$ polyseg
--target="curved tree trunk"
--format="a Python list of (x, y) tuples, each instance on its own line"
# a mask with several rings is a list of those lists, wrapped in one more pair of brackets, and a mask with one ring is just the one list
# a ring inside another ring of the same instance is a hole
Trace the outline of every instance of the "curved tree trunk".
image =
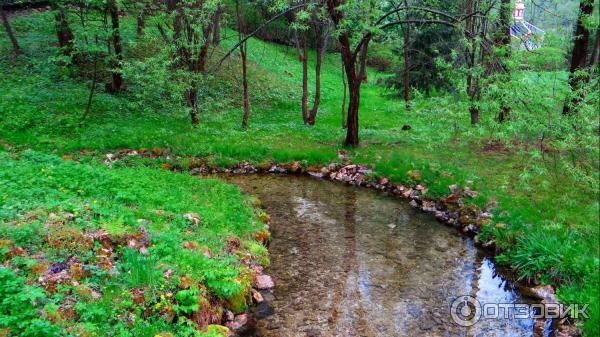
[(12, 44), (14, 53), (17, 57), (21, 55), (21, 50), (17, 40), (12, 29), (5, 12), (1, 5), (0, 6), (0, 17), (2, 21), (2, 23), (9, 38)]

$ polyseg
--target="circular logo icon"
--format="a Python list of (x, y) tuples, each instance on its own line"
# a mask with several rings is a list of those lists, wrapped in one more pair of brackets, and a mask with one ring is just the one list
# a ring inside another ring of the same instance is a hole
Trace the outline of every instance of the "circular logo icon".
[(477, 323), (482, 316), (482, 312), (481, 305), (477, 299), (471, 296), (464, 295), (457, 298), (452, 302), (450, 310), (452, 318), (456, 324), (467, 327), (471, 326)]

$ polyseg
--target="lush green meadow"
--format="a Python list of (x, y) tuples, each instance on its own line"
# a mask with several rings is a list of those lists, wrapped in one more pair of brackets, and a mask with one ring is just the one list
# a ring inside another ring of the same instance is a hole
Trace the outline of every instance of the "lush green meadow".
[[(109, 95), (100, 89), (94, 98), (90, 116), (81, 121), (89, 92), (89, 80), (80, 80), (51, 60), (55, 53), (51, 26), (43, 26), (49, 12), (14, 18), (13, 25), (27, 55), (17, 60), (9, 56), (7, 39), (0, 35), (0, 62), (3, 72), (0, 82), (0, 140), (17, 152), (32, 148), (19, 160), (8, 159), (9, 154), (2, 154), (0, 165), (2, 220), (5, 224), (31, 211), (76, 210), (98, 199), (99, 209), (108, 222), (124, 219), (135, 227), (135, 218), (149, 218), (159, 237), (166, 242), (181, 239), (180, 233), (163, 232), (159, 230), (165, 223), (150, 213), (159, 207), (175, 215), (195, 210), (213, 227), (199, 239), (212, 250), (222, 249), (222, 238), (231, 235), (242, 237), (257, 229), (250, 209), (236, 190), (213, 180), (192, 180), (187, 176), (136, 167), (111, 170), (97, 167), (105, 154), (121, 149), (160, 148), (176, 156), (204, 158), (215, 166), (230, 166), (243, 160), (258, 164), (300, 161), (306, 166), (327, 164), (337, 159), (337, 151), (346, 150), (353, 162), (371, 165), (377, 175), (389, 177), (395, 182), (410, 183), (408, 170), (420, 170), (432, 197), (448, 195), (448, 184), (471, 182), (481, 194), (475, 201), (481, 205), (494, 201), (498, 204), (494, 221), (508, 226), (487, 226), (481, 235), (494, 240), (502, 252), (497, 259), (514, 267), (522, 278), (557, 285), (559, 298), (567, 303), (590, 303), (590, 315), (584, 330), (590, 336), (599, 335), (599, 269), (598, 193), (594, 185), (572, 177), (554, 163), (550, 152), (538, 151), (537, 133), (524, 127), (536, 121), (553, 119), (560, 115), (560, 104), (546, 104), (547, 109), (530, 113), (524, 103), (512, 113), (528, 116), (506, 125), (495, 124), (493, 115), (483, 113), (481, 126), (473, 127), (469, 124), (468, 103), (462, 90), (442, 95), (415, 93), (411, 111), (407, 111), (402, 100), (381, 82), (389, 75), (371, 70), (362, 91), (360, 117), (361, 147), (347, 150), (341, 146), (345, 131), (341, 126), (342, 89), (339, 54), (328, 54), (323, 65), (322, 84), (323, 96), (315, 127), (304, 125), (300, 110), (301, 65), (293, 48), (254, 40), (249, 42), (251, 110), (249, 130), (242, 130), (236, 58), (225, 63), (209, 84), (211, 95), (200, 115), (200, 126), (192, 129), (188, 114), (180, 103), (128, 82), (128, 91), (118, 95)], [(525, 100), (544, 96), (550, 101), (564, 93), (567, 87), (567, 73), (524, 69), (517, 77), (524, 91), (515, 93), (515, 99)], [(123, 20), (127, 54), (147, 58), (149, 41), (136, 41), (132, 20)], [(227, 267), (222, 276), (217, 273), (214, 290), (208, 282), (209, 291), (225, 296), (235, 293), (228, 280), (237, 278), (237, 270)], [(57, 155), (74, 154), (88, 162), (87, 166), (68, 163), (38, 153)], [(62, 197), (57, 201), (33, 196), (50, 188)], [(43, 230), (43, 220), (22, 226), (32, 231)], [(8, 232), (19, 240), (34, 240), (31, 234)], [(233, 45), (236, 38), (230, 30), (231, 39), (223, 42), (221, 48)], [(58, 170), (59, 176), (52, 178), (38, 174)], [(14, 282), (26, 282), (13, 275), (5, 275)], [(218, 263), (228, 266), (234, 262), (226, 259)], [(132, 202), (138, 205), (133, 210), (125, 206)], [(165, 247), (164, 254), (176, 254)], [(197, 275), (204, 280), (209, 276)]]

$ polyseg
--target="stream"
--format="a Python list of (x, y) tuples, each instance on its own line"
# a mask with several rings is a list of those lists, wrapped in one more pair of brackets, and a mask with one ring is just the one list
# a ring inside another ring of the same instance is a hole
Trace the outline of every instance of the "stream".
[(358, 336), (533, 336), (534, 319), (482, 319), (473, 326), (464, 327), (455, 323), (450, 313), (451, 301), (462, 295), (472, 296), (481, 303), (515, 303), (524, 301), (505, 278), (497, 271), (493, 261), (475, 246), (472, 240), (461, 235), (456, 230), (438, 223), (429, 215), (420, 213), (401, 200), (371, 190), (303, 177), (265, 175), (229, 176), (223, 179), (240, 187), (243, 192), (260, 197), (264, 209), (271, 215), (272, 240), (269, 247), (271, 264), (264, 272), (272, 276), (277, 286), (271, 291), (262, 291), (265, 301), (253, 309), (257, 320), (255, 337)]

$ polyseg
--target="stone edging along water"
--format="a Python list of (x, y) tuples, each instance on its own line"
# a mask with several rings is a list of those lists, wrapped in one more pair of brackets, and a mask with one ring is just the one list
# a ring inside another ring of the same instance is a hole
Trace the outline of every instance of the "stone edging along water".
[[(473, 238), (475, 244), (493, 256), (501, 253), (493, 240), (483, 242), (479, 240), (477, 235), (483, 226), (492, 224), (492, 205), (482, 210), (477, 205), (466, 204), (464, 200), (475, 198), (479, 193), (467, 187), (462, 189), (455, 185), (449, 186), (449, 195), (444, 198), (434, 199), (426, 196), (427, 188), (424, 184), (417, 184), (413, 186), (392, 183), (388, 178), (382, 177), (377, 179), (369, 166), (353, 164), (344, 156), (340, 156), (344, 164), (333, 162), (326, 166), (320, 167), (314, 166), (303, 168), (300, 162), (296, 161), (290, 164), (273, 164), (269, 166), (255, 166), (245, 160), (229, 168), (215, 167), (205, 164), (199, 164), (187, 169), (172, 164), (163, 164), (162, 168), (177, 172), (186, 172), (194, 176), (217, 174), (245, 175), (254, 174), (303, 175), (318, 179), (326, 180), (373, 189), (407, 200), (411, 206), (424, 212), (432, 214), (439, 222), (457, 229), (464, 235)], [(519, 291), (524, 295), (537, 299), (543, 304), (548, 303), (560, 303), (556, 297), (554, 288), (550, 285), (534, 285), (518, 282)], [(109, 165), (126, 157), (137, 156), (149, 158), (173, 159), (161, 150), (155, 149), (151, 151), (122, 150), (114, 154), (110, 153), (106, 155), (103, 163)], [(551, 323), (556, 337), (572, 337), (581, 336), (581, 332), (575, 325), (575, 321), (569, 317), (558, 321), (554, 319)], [(534, 336), (544, 336), (549, 322), (544, 319), (537, 319), (534, 328)], [(420, 172), (412, 171), (408, 174), (415, 182), (420, 180)], [(504, 227), (508, 225), (500, 223), (495, 226)]]

